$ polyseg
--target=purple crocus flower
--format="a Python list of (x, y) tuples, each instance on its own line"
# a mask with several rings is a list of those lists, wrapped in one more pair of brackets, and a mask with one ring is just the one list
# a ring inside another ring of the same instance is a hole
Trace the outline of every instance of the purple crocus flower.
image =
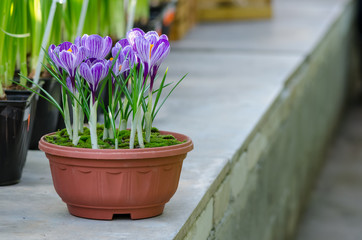
[[(170, 46), (167, 35), (162, 34), (157, 40), (154, 44), (151, 44), (150, 63), (150, 67), (151, 91), (152, 89), (154, 80), (155, 80), (158, 70), (161, 64), (168, 55), (170, 51)], [(147, 39), (148, 39), (147, 33), (145, 37)], [(155, 31), (154, 33), (156, 33), (158, 37), (158, 35)], [(151, 40), (152, 37), (149, 38)]]
[(112, 61), (103, 59), (99, 59), (92, 58), (88, 59), (80, 65), (79, 70), (80, 75), (86, 80), (90, 88), (92, 94), (93, 104), (95, 103), (95, 95), (98, 87), (100, 83), (108, 74), (112, 64)]
[(150, 91), (152, 91), (154, 81), (158, 70), (163, 60), (166, 58), (170, 51), (170, 45), (167, 36), (163, 34), (160, 37), (156, 31), (150, 31), (145, 34), (142, 30), (138, 29), (131, 29), (127, 34), (127, 38), (135, 53), (137, 57), (142, 64), (144, 69), (144, 81), (149, 73), (150, 79)]
[(88, 51), (87, 57), (92, 58), (104, 59), (110, 51), (112, 47), (112, 39), (108, 36), (107, 36), (103, 38), (101, 36), (97, 35), (89, 35), (85, 34), (81, 37), (77, 37), (75, 40), (75, 45), (85, 47)]
[(57, 46), (53, 44), (50, 45), (48, 49), (48, 54), (51, 59), (55, 64), (57, 67), (60, 74), (61, 76), (62, 74), (62, 65), (59, 58), (59, 54), (60, 52), (65, 50), (66, 51), (69, 49), (72, 44), (71, 42), (64, 42)]
[[(121, 74), (122, 74), (123, 78), (126, 79), (130, 73), (130, 70), (134, 65), (136, 61), (134, 53), (127, 39), (120, 39), (122, 40), (118, 41), (112, 49), (112, 57), (115, 58), (117, 57), (116, 62), (114, 65), (113, 70), (114, 74), (117, 76)], [(117, 56), (118, 53), (118, 58)]]
[(48, 50), (49, 55), (52, 60), (57, 66), (60, 74), (62, 74), (63, 70), (67, 72), (68, 76), (66, 82), (67, 86), (72, 92), (76, 92), (75, 84), (75, 80), (76, 72), (78, 67), (83, 61), (86, 57), (87, 50), (83, 47), (79, 47), (69, 42), (64, 42), (55, 48), (55, 45), (51, 45)]

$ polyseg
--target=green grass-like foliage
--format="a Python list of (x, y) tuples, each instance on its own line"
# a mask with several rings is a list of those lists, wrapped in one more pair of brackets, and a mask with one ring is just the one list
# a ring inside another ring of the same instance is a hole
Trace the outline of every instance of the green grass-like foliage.
[[(89, 129), (85, 127), (83, 133), (79, 133), (80, 137), (78, 145), (74, 146), (67, 133), (66, 129), (58, 130), (54, 135), (46, 136), (45, 140), (50, 143), (62, 146), (65, 146), (81, 148), (92, 148), (91, 142), (90, 133)], [(151, 135), (151, 140), (149, 143), (145, 143), (145, 148), (161, 147), (175, 145), (183, 143), (177, 140), (174, 136), (170, 135), (161, 135), (157, 128), (152, 128)], [(112, 139), (108, 139), (102, 140), (103, 136), (103, 125), (98, 125), (97, 128), (98, 144), (100, 149), (115, 149), (115, 141)], [(119, 131), (118, 138), (118, 149), (129, 149), (130, 130), (123, 130)], [(135, 148), (139, 148), (138, 142), (136, 136), (135, 144)]]

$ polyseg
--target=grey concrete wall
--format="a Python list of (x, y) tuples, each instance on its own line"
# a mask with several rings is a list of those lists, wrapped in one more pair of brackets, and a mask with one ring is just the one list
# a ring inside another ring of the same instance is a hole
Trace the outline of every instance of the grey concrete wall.
[(190, 228), (185, 239), (246, 239), (250, 240), (285, 239), (292, 239), (300, 212), (318, 172), (323, 163), (325, 149), (330, 140), (340, 116), (346, 96), (347, 80), (349, 65), (352, 24), (355, 15), (353, 2), (334, 23), (317, 46), (291, 78), (287, 82), (284, 89), (245, 144), (235, 155), (230, 169), (219, 186), (217, 191), (211, 196), (208, 203), (199, 217)]

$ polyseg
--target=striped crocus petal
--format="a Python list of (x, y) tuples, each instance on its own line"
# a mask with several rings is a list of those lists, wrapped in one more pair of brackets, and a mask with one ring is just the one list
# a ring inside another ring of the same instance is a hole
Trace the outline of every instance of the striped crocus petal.
[(159, 38), (159, 40), (163, 39), (169, 41), (168, 37), (166, 36), (168, 35), (162, 34)]
[(136, 60), (135, 57), (134, 53), (131, 47), (132, 46), (127, 46), (123, 48), (118, 56), (118, 59), (121, 64), (122, 64), (122, 68), (121, 73), (124, 73), (122, 72), (126, 70), (124, 69), (129, 69), (134, 66)]
[(84, 34), (82, 37), (78, 36), (79, 37), (76, 37), (74, 44), (80, 47), (81, 46), (85, 46), (86, 42), (85, 44), (87, 38), (90, 36), (88, 34)]
[(92, 75), (90, 66), (86, 63), (84, 62), (80, 65), (79, 70), (79, 72), (82, 77), (86, 80), (89, 86), (93, 96), (93, 104), (95, 100), (95, 88), (94, 84), (95, 80), (93, 79), (93, 75)]
[(72, 45), (68, 50), (60, 52), (59, 55), (59, 59), (62, 65), (62, 66), (72, 79), (73, 78), (75, 77), (76, 71), (81, 62), (85, 59), (86, 55), (86, 50), (82, 47), (81, 46), (78, 50), (78, 46)]
[(71, 53), (68, 51), (64, 51), (60, 53), (60, 60), (62, 63), (63, 68), (68, 74), (67, 81), (67, 85), (70, 91), (71, 90), (74, 94), (75, 86), (75, 79), (76, 67), (73, 67), (75, 59), (75, 56)]
[(151, 47), (150, 43), (143, 37), (137, 37), (135, 40), (135, 47), (136, 51), (135, 51), (138, 58), (143, 62), (148, 62), (150, 61)]
[(122, 49), (127, 48), (125, 47), (131, 48), (131, 47), (127, 39), (122, 39), (118, 41), (112, 49), (112, 57), (115, 58), (116, 58), (117, 55), (121, 48)]
[(93, 77), (93, 81), (94, 89), (95, 91), (97, 89), (99, 84), (101, 80), (103, 80), (108, 72), (105, 68), (105, 65), (99, 62), (98, 62), (92, 66), (91, 69), (91, 73)]
[(164, 39), (159, 39), (157, 43), (153, 46), (151, 53), (150, 66), (150, 89), (152, 92), (153, 86), (153, 84), (157, 74), (159, 68), (164, 59), (167, 57), (170, 51), (170, 45), (168, 40)]
[(86, 58), (87, 56), (87, 52), (88, 52), (86, 48), (84, 47), (80, 47), (79, 46), (78, 51), (76, 55), (75, 66), (79, 66)]
[(116, 57), (118, 53), (122, 47), (119, 42), (117, 42), (114, 47), (113, 46), (111, 53), (112, 51), (112, 57), (113, 59), (116, 58)]
[(85, 80), (91, 84), (93, 84), (94, 80), (93, 82), (93, 77), (90, 70), (91, 66), (88, 66), (90, 65), (86, 63), (88, 62), (85, 62), (81, 63), (81, 64), (79, 68), (79, 73)]
[(149, 43), (155, 45), (159, 39), (159, 36), (157, 32), (155, 31), (150, 31), (146, 33), (144, 37)]
[(61, 65), (59, 61), (59, 56), (57, 56), (57, 53), (56, 55), (55, 50), (56, 46), (53, 44), (49, 46), (48, 50), (48, 54), (51, 59), (57, 67), (58, 69), (61, 68)]
[(110, 51), (112, 47), (112, 42), (111, 38), (107, 36), (103, 38), (101, 36), (97, 35), (89, 35), (84, 41), (85, 45), (84, 46), (88, 49), (89, 53), (87, 57), (94, 58), (104, 59), (106, 56)]
[(53, 44), (49, 46), (48, 51), (49, 56), (58, 68), (59, 70), (63, 67), (61, 62), (59, 58), (59, 56), (60, 52), (65, 51), (66, 51), (71, 47), (72, 43), (70, 42), (63, 42), (63, 43), (57, 46), (56, 46)]
[(162, 62), (168, 55), (170, 51), (170, 46), (169, 41), (168, 41), (164, 39), (160, 39), (153, 47), (152, 49), (150, 58), (151, 66), (156, 65), (158, 65), (159, 66)]
[(135, 39), (134, 49), (136, 49), (135, 52), (137, 58), (142, 65), (143, 67), (143, 72), (144, 82), (145, 82), (150, 71), (150, 60), (151, 46), (149, 42), (143, 37), (140, 36)]
[(74, 93), (78, 91), (77, 90), (75, 87), (75, 81), (74, 81), (68, 76), (66, 80), (66, 85), (69, 90)]
[(144, 37), (145, 34), (144, 31), (138, 28), (135, 28), (131, 29), (131, 30), (127, 32), (127, 36), (126, 36), (129, 43), (132, 47), (134, 51), (136, 51), (135, 46), (135, 39), (139, 37)]
[(132, 69), (136, 62), (136, 59), (133, 51), (131, 47), (130, 46), (126, 46), (122, 51), (123, 52), (123, 56), (121, 56), (125, 58), (121, 59), (120, 58), (118, 59), (123, 60), (122, 68), (121, 72), (123, 73), (125, 71), (130, 70), (131, 67)]
[(123, 48), (127, 46), (130, 46), (130, 44), (128, 40), (124, 38), (124, 39), (119, 40), (117, 43)]
[[(112, 71), (115, 76), (118, 76), (120, 74), (120, 70), (119, 68), (121, 67), (118, 67), (122, 64), (117, 60), (119, 59), (114, 59), (113, 58), (112, 63), (115, 62), (113, 66), (113, 67)], [(113, 85), (115, 82), (115, 80), (112, 74), (112, 81)]]
[(71, 45), (74, 45), (70, 42), (66, 42), (68, 41), (62, 43), (57, 47), (59, 48), (59, 52), (68, 50), (69, 49)]

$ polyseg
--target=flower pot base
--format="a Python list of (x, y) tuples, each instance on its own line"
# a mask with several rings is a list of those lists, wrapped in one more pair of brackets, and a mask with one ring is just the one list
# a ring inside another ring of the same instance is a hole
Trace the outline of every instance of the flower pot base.
[(20, 179), (14, 179), (16, 180), (4, 181), (0, 181), (0, 186), (5, 186), (14, 185), (20, 182)]
[(112, 220), (115, 214), (130, 214), (130, 218), (134, 220), (148, 218), (157, 216), (163, 214), (164, 205), (165, 204), (161, 205), (149, 207), (134, 208), (114, 209), (108, 209), (94, 208), (78, 206), (67, 204), (68, 210), (72, 215), (79, 217), (91, 219), (104, 220)]

